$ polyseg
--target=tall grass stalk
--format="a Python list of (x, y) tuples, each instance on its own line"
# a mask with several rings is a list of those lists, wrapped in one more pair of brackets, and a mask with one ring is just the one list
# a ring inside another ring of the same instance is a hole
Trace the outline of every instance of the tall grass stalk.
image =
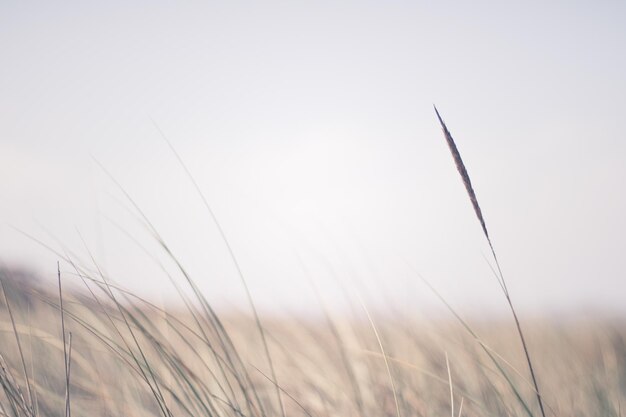
[(34, 416), (34, 410), (35, 410), (33, 398), (33, 392), (27, 370), (26, 363), (23, 352), (22, 346), (16, 326), (15, 321), (9, 300), (7, 296), (5, 287), (2, 278), (0, 278), (0, 287), (2, 290), (5, 302), (9, 315), (13, 331), (18, 349), (27, 389), (29, 404), (27, 407), (27, 414)]
[(65, 396), (65, 417), (71, 417), (70, 396), (70, 362), (67, 347), (65, 323), (63, 300), (62, 286), (61, 277), (60, 264), (61, 263), (57, 262), (57, 271), (60, 309), (62, 333), (63, 347), (64, 360), (65, 380), (65, 387), (66, 391)]
[(545, 413), (542, 399), (535, 374), (527, 345), (521, 325), (511, 299), (495, 250), (488, 232), (486, 224), (468, 173), (454, 140), (435, 105), (434, 109), (440, 124), (457, 169), (461, 177), (477, 218), (479, 220), (482, 230), (491, 250), (498, 272), (499, 281), (509, 307), (514, 319), (517, 330), (524, 352), (527, 363), (542, 416), (545, 417)]
[(215, 225), (221, 238), (225, 245), (244, 288), (247, 299), (253, 314), (254, 319), (260, 335), (264, 351), (270, 370), (272, 379), (276, 384), (276, 393), (281, 412), (282, 417), (286, 417), (285, 407), (280, 388), (279, 387), (276, 373), (272, 358), (269, 349), (264, 329), (246, 280), (239, 262), (222, 226), (201, 189), (185, 163), (172, 144), (167, 137), (153, 119), (153, 124), (176, 158), (194, 187), (210, 217)]
[(384, 348), (382, 341), (376, 326), (364, 302), (358, 294), (357, 295), (360, 303), (365, 313), (369, 323), (372, 329), (378, 344), (380, 351), (382, 355), (385, 366), (390, 383), (394, 401), (396, 412), (396, 417), (401, 417), (401, 415), (399, 403), (396, 386), (387, 355)]

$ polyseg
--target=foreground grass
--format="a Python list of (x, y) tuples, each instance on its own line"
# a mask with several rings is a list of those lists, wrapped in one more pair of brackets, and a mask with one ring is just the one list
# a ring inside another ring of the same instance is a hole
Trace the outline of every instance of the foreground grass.
[[(71, 413), (92, 416), (274, 416), (283, 414), (290, 416), (425, 416), (440, 415), (487, 416), (540, 415), (531, 382), (525, 373), (525, 358), (510, 322), (488, 321), (467, 323), (479, 338), (475, 338), (455, 320), (422, 320), (370, 313), (378, 334), (365, 315), (354, 317), (280, 318), (262, 317), (277, 380), (272, 379), (254, 318), (241, 314), (211, 315), (196, 301), (187, 308), (163, 309), (119, 291), (103, 282), (86, 280), (93, 293), (64, 292), (64, 312), (67, 336), (71, 332), (71, 345), (66, 337), (65, 354), (58, 293), (14, 285), (5, 286), (9, 306), (3, 300), (0, 324), (0, 381), (4, 390), (0, 398), (0, 414), (11, 416), (66, 416), (66, 390), (69, 385)], [(626, 322), (573, 318), (567, 321), (533, 321), (525, 323), (548, 416), (618, 416), (626, 394)], [(500, 371), (485, 352), (485, 347), (497, 359)], [(70, 364), (68, 385), (65, 374), (65, 357)], [(14, 318), (14, 331), (8, 307)], [(17, 341), (23, 353), (24, 367)], [(380, 351), (383, 345), (387, 361)]]
[(470, 178), (452, 135), (435, 108), (446, 141), (494, 260), (494, 274), (512, 314), (514, 326), (497, 321), (475, 324), (462, 317), (440, 296), (454, 320), (416, 322), (414, 318), (371, 314), (363, 304), (363, 315), (335, 318), (326, 312), (317, 319), (269, 318), (259, 315), (231, 246), (211, 208), (191, 174), (167, 138), (163, 136), (199, 194), (208, 213), (216, 225), (246, 291), (252, 317), (239, 314), (219, 315), (210, 305), (149, 220), (124, 189), (111, 177), (135, 209), (135, 214), (177, 268), (183, 283), (178, 283), (165, 269), (183, 304), (175, 309), (164, 309), (114, 286), (92, 257), (89, 267), (41, 242), (71, 268), (70, 274), (82, 281), (87, 292), (63, 294), (60, 268), (58, 275), (58, 297), (15, 279), (9, 271), (0, 271), (6, 320), (0, 320), (0, 387), (0, 416), (71, 416), (72, 410), (80, 415), (239, 416), (243, 417), (288, 416), (356, 416), (377, 415), (401, 417), (438, 415), (465, 416), (514, 415), (621, 416), (621, 406), (626, 389), (626, 324), (622, 321), (599, 320), (537, 321), (523, 331)]

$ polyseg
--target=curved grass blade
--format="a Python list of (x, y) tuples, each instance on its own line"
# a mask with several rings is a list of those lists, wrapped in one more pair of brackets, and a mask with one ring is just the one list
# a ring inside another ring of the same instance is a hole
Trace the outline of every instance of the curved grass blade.
[(545, 413), (543, 403), (530, 356), (517, 314), (513, 306), (494, 248), (489, 235), (484, 218), (475, 193), (468, 173), (454, 140), (447, 127), (435, 106), (433, 106), (438, 119), (440, 123), (447, 143), (458, 171), (461, 177), (471, 202), (476, 215), (481, 225), (484, 234), (487, 240), (497, 268), (500, 282), (508, 304), (513, 316), (526, 358), (542, 416), (545, 417)]

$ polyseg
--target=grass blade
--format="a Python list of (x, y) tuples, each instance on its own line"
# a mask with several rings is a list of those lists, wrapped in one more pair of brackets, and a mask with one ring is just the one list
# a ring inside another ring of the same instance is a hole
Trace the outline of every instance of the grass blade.
[(31, 386), (24, 356), (21, 344), (15, 323), (13, 314), (6, 292), (3, 281), (0, 277), (0, 286), (2, 290), (5, 302), (9, 315), (16, 341), (20, 357), (22, 367), (25, 378), (28, 395), (30, 404), (28, 411), (29, 415), (33, 415), (34, 411), (34, 406), (32, 390)]
[(476, 215), (481, 225), (484, 234), (486, 238), (495, 261), (503, 291), (510, 309), (512, 313), (522, 345), (531, 376), (540, 410), (543, 417), (545, 417), (544, 407), (529, 352), (525, 339), (516, 311), (513, 306), (496, 254), (495, 250), (490, 238), (482, 212), (475, 193), (468, 173), (454, 140), (435, 105), (434, 108), (435, 112), (440, 123), (447, 143), (455, 163), (457, 169), (460, 174)]
[[(210, 217), (216, 227), (234, 265), (237, 273), (244, 288), (248, 303), (251, 308), (256, 325), (260, 335), (264, 351), (270, 370), (272, 379), (277, 382), (277, 377), (271, 354), (269, 350), (265, 333), (262, 323), (246, 280), (239, 262), (222, 226), (201, 189), (185, 163), (172, 144), (167, 137), (153, 119), (153, 124), (176, 158), (194, 187)], [(281, 412), (281, 417), (286, 417), (281, 391), (276, 385), (276, 393)]]
[(60, 268), (60, 264), (61, 263), (57, 262), (57, 271), (59, 294), (60, 307), (61, 319), (62, 335), (63, 343), (64, 363), (65, 377), (66, 388), (65, 401), (65, 416), (68, 417), (71, 415), (70, 408), (70, 399), (69, 376), (69, 364), (67, 348), (66, 333), (65, 327), (64, 312), (62, 290), (61, 275)]

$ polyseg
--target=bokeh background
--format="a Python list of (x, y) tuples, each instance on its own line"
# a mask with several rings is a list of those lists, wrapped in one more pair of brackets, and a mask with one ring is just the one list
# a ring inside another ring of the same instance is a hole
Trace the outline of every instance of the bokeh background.
[(123, 286), (164, 303), (173, 295), (172, 287), (152, 256), (161, 260), (168, 271), (177, 270), (133, 214), (132, 206), (101, 164), (136, 202), (213, 303), (245, 309), (245, 292), (223, 241), (196, 191), (160, 132), (173, 144), (211, 206), (236, 255), (258, 308), (278, 312), (310, 312), (319, 309), (316, 290), (327, 305), (341, 310), (359, 298), (378, 309), (435, 308), (440, 305), (416, 276), (422, 274), (457, 308), (480, 313), (504, 311), (506, 306), (485, 259), (489, 253), (431, 107), (436, 103), (456, 140), (475, 186), (514, 301), (527, 314), (624, 313), (625, 278), (626, 82), (626, 5), (621, 2), (325, 2), (28, 2), (4, 1), (0, 7), (0, 257), (4, 265), (28, 267), (47, 279), (55, 277), (57, 256), (24, 235), (22, 231), (63, 252), (67, 250), (89, 263), (90, 252), (104, 271)]

